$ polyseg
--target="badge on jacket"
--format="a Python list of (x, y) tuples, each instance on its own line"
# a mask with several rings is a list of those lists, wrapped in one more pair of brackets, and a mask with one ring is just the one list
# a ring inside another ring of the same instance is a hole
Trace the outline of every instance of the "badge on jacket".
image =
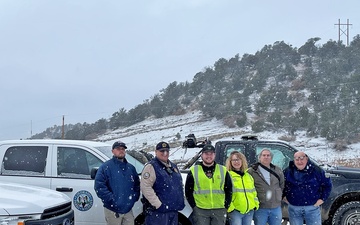
[(150, 173), (149, 172), (145, 172), (147, 173), (144, 173), (143, 177), (144, 179), (148, 179), (150, 177)]

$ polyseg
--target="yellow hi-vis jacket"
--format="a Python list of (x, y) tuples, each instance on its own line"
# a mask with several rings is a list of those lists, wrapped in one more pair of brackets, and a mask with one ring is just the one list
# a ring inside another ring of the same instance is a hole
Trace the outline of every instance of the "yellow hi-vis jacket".
[(216, 164), (214, 173), (212, 178), (208, 178), (205, 174), (201, 165), (196, 165), (191, 168), (191, 171), (194, 178), (194, 196), (195, 202), (197, 207), (203, 209), (213, 209), (224, 208), (225, 200), (225, 195), (224, 188), (225, 184), (226, 168), (223, 166)]
[(229, 213), (235, 209), (239, 211), (240, 213), (245, 214), (249, 212), (251, 210), (255, 209), (255, 210), (259, 208), (259, 201), (257, 197), (257, 193), (255, 188), (254, 181), (253, 177), (246, 171), (243, 176), (240, 175), (233, 171), (229, 171), (229, 173), (231, 177), (233, 182), (233, 186), (232, 201), (228, 210)]

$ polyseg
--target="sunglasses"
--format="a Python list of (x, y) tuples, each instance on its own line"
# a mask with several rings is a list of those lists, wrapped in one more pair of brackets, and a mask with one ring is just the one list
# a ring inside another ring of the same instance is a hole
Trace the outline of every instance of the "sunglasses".
[(295, 159), (295, 161), (303, 160), (307, 157), (305, 156), (301, 156), (293, 158)]

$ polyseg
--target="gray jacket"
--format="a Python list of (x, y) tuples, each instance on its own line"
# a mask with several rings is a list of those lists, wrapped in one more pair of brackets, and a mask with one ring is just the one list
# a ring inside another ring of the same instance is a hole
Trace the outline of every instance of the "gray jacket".
[(266, 181), (263, 175), (258, 168), (260, 165), (260, 163), (254, 163), (248, 170), (254, 179), (255, 186), (260, 204), (259, 208), (275, 208), (281, 205), (282, 196), (282, 192), (284, 188), (284, 176), (282, 170), (277, 166), (270, 164), (270, 169), (278, 175), (280, 179), (279, 179), (274, 175), (270, 172), (270, 186)]

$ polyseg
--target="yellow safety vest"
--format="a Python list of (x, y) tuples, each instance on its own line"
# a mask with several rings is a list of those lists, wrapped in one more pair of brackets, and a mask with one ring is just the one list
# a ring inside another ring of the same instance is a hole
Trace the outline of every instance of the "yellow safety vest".
[(224, 208), (225, 200), (225, 194), (224, 190), (226, 171), (226, 167), (216, 164), (214, 173), (212, 178), (208, 178), (205, 174), (201, 165), (195, 165), (190, 169), (194, 178), (194, 197), (196, 204), (196, 206), (202, 209), (213, 209)]
[(240, 176), (240, 175), (233, 171), (229, 171), (230, 176), (232, 177), (233, 185), (232, 201), (228, 210), (229, 213), (235, 209), (239, 211), (240, 213), (245, 214), (249, 212), (250, 210), (259, 208), (259, 201), (257, 197), (257, 193), (255, 187), (253, 178), (249, 173), (245, 172), (244, 176)]

